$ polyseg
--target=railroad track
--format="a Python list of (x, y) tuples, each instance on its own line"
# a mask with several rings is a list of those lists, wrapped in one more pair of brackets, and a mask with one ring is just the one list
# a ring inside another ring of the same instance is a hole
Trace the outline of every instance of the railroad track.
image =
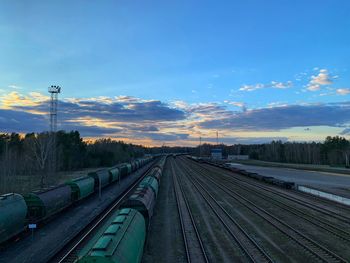
[(100, 226), (102, 226), (110, 216), (112, 216), (126, 196), (127, 197), (142, 180), (149, 172), (152, 169), (156, 162), (153, 162), (137, 181), (136, 181), (122, 194), (105, 212), (101, 213), (99, 217), (94, 220), (85, 228), (81, 232), (50, 260), (50, 262), (63, 263), (74, 263), (78, 258), (79, 253), (83, 248), (91, 237), (96, 233)]
[[(185, 161), (187, 169), (193, 174), (200, 174), (202, 177), (201, 181), (204, 178), (210, 181), (212, 185), (214, 185), (220, 189), (242, 205), (257, 215), (265, 220), (277, 229), (282, 233), (289, 239), (297, 244), (305, 251), (317, 259), (322, 262), (347, 262), (345, 259), (334, 253), (315, 241), (306, 236), (294, 228), (265, 210), (259, 207), (255, 204), (243, 196), (233, 191), (225, 185), (217, 182), (206, 174), (203, 174), (203, 172), (194, 171), (191, 167), (189, 167), (187, 162)], [(196, 183), (200, 182), (196, 179)]]
[[(191, 173), (188, 169), (184, 169), (186, 173), (183, 173), (186, 177), (192, 184), (197, 191), (202, 197), (205, 202), (209, 205), (214, 213), (237, 243), (239, 247), (250, 262), (273, 262), (273, 261), (263, 248), (257, 243), (249, 235), (240, 225), (226, 210), (205, 188), (201, 183), (190, 175)], [(229, 221), (230, 223), (226, 222)]]
[(279, 198), (279, 200), (268, 194), (272, 194), (269, 188), (264, 189), (267, 193), (260, 191), (260, 186), (257, 190), (257, 186), (253, 186), (253, 190), (250, 183), (243, 181), (233, 177), (229, 179), (227, 178), (222, 178), (222, 180), (236, 187), (237, 191), (241, 191), (243, 189), (250, 193), (254, 196), (258, 196), (269, 203), (273, 203), (278, 207), (298, 217), (302, 218), (308, 222), (322, 229), (344, 241), (350, 242), (350, 234), (347, 230), (342, 229), (327, 221), (322, 217), (318, 217), (301, 210), (290, 205), (285, 202), (286, 198)]
[[(240, 182), (244, 182), (248, 184), (257, 188), (262, 189), (266, 191), (292, 201), (301, 205), (307, 207), (316, 211), (327, 215), (333, 218), (335, 218), (345, 223), (350, 225), (350, 217), (348, 217), (320, 206), (317, 202), (311, 202), (307, 200), (294, 197), (295, 196), (286, 195), (286, 193), (282, 193), (270, 186), (265, 186), (262, 184), (257, 183), (252, 180), (247, 180), (249, 179), (242, 176), (241, 175), (239, 180), (232, 177), (232, 172), (218, 167), (214, 167), (210, 165), (206, 165), (201, 167), (211, 171), (215, 173), (219, 173), (220, 172), (225, 174), (230, 179), (234, 179)], [(311, 196), (313, 198), (318, 201), (322, 201), (329, 204), (330, 203), (335, 204), (334, 202)], [(310, 195), (301, 192), (300, 194), (310, 199)], [(347, 209), (347, 207), (341, 206), (343, 207)], [(341, 205), (342, 204), (336, 204)]]
[(175, 172), (172, 159), (169, 159), (170, 163), (175, 195), (177, 203), (177, 208), (179, 216), (186, 255), (187, 262), (209, 262), (208, 257), (204, 248), (202, 239), (200, 235), (194, 219), (186, 196), (181, 185), (178, 181), (177, 176)]

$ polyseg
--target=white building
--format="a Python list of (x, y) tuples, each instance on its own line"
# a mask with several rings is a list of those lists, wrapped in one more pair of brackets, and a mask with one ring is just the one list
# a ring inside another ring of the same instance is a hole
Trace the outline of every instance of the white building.
[(214, 159), (218, 160), (222, 159), (222, 149), (212, 149), (211, 152), (211, 158)]

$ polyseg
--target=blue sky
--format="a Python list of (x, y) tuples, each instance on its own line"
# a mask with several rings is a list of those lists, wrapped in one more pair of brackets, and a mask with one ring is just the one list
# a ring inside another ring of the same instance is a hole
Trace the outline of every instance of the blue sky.
[[(60, 97), (67, 107), (62, 109), (62, 115), (73, 104), (78, 107), (76, 115), (68, 119), (61, 115), (61, 127), (65, 129), (74, 128), (81, 129), (86, 137), (101, 137), (108, 136), (150, 144), (193, 144), (199, 135), (211, 141), (216, 130), (220, 130), (223, 142), (232, 143), (238, 141), (247, 143), (273, 139), (296, 140), (322, 139), (326, 135), (346, 135), (350, 118), (337, 120), (329, 111), (331, 107), (335, 115), (347, 108), (350, 92), (350, 34), (349, 1), (286, 1), (135, 1), (4, 1), (0, 2), (0, 110), (0, 130), (9, 132), (11, 119), (20, 123), (24, 113), (34, 117), (43, 117), (36, 127), (46, 127), (46, 90), (50, 84), (62, 85), (63, 92)], [(148, 115), (133, 119), (133, 125), (139, 127), (153, 127), (152, 131), (147, 130), (140, 134), (127, 128), (126, 121), (118, 116), (98, 116), (88, 113), (80, 101), (94, 101), (94, 110), (103, 105), (119, 105), (118, 109), (129, 110), (148, 108)], [(262, 114), (273, 123), (261, 123), (250, 116)], [(31, 127), (23, 125), (13, 125), (17, 132), (29, 132)], [(169, 110), (170, 117), (166, 115), (156, 121), (154, 115), (158, 115), (160, 110)], [(276, 124), (293, 119), (296, 111), (303, 116), (282, 126)], [(320, 118), (316, 123), (309, 118)], [(249, 119), (254, 123), (246, 124)]]

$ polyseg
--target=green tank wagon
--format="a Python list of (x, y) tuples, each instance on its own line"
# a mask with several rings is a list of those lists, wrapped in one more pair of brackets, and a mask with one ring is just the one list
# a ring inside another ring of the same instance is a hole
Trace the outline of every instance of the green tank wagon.
[(60, 185), (60, 186), (49, 188), (43, 190), (35, 191), (24, 196), (24, 198), (28, 208), (28, 219), (35, 219), (35, 221), (39, 221), (45, 219), (69, 206), (72, 202), (71, 196), (72, 194), (72, 190), (70, 186), (66, 185)]
[(120, 169), (116, 166), (111, 168), (110, 167), (109, 171), (111, 178), (111, 182), (114, 182), (120, 180), (120, 174), (121, 176)]
[(98, 171), (88, 173), (88, 176), (92, 177), (95, 181), (95, 189), (98, 189), (100, 182), (101, 184), (101, 188), (106, 187), (111, 181), (110, 174), (108, 170), (106, 169), (102, 169), (100, 170), (96, 170)]
[(157, 197), (159, 188), (159, 184), (156, 178), (152, 176), (147, 176), (140, 182), (139, 186), (142, 187), (149, 187), (153, 190), (156, 197)]
[(26, 221), (27, 207), (23, 197), (21, 195), (13, 193), (8, 193), (10, 194), (0, 195), (0, 243), (1, 243), (20, 233), (20, 232), (24, 230)]
[(134, 209), (125, 208), (116, 212), (116, 214), (113, 218), (112, 221), (105, 225), (102, 234), (99, 232), (97, 237), (93, 238), (81, 252), (78, 263), (141, 263), (146, 235), (146, 228), (144, 219), (142, 215)]
[(95, 182), (94, 178), (88, 176), (84, 176), (67, 182), (65, 184), (70, 186), (72, 190), (72, 199), (73, 201), (77, 201), (82, 199), (90, 195), (94, 192), (94, 188)]

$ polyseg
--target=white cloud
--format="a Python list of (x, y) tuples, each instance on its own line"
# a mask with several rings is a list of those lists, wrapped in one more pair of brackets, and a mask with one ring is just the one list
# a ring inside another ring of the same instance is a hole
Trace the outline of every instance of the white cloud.
[(325, 69), (320, 69), (319, 74), (315, 76), (312, 76), (311, 79), (310, 83), (313, 84), (325, 85), (329, 85), (333, 83), (332, 78), (329, 74), (327, 70)]
[(225, 100), (224, 103), (228, 103), (227, 104), (241, 108), (243, 112), (244, 110), (244, 113), (247, 109), (246, 104), (244, 102), (240, 102), (232, 101)]
[(307, 90), (312, 91), (317, 91), (321, 89), (321, 86), (318, 84), (311, 84), (309, 83), (307, 87)]
[(285, 102), (281, 102), (277, 101), (278, 102), (274, 102), (268, 103), (268, 108), (277, 107), (284, 107), (289, 105)]
[[(327, 69), (319, 69), (319, 73), (316, 75), (312, 75), (310, 81), (306, 87), (307, 90), (310, 91), (318, 91), (323, 87), (321, 86), (329, 85), (333, 84), (333, 79), (335, 79), (339, 77), (337, 76), (331, 76), (328, 71)], [(314, 70), (318, 70), (318, 68), (314, 68)]]
[(284, 89), (292, 87), (293, 85), (292, 81), (282, 82), (275, 81), (271, 81), (271, 83), (269, 84), (264, 84), (260, 83), (253, 85), (244, 85), (238, 90), (243, 91), (252, 91), (265, 88), (269, 88)]
[(293, 86), (293, 83), (290, 81), (284, 82), (286, 83), (273, 81), (272, 80), (271, 85), (274, 88), (280, 89), (284, 89), (289, 88)]
[(251, 85), (244, 85), (238, 90), (243, 91), (253, 91), (255, 90), (264, 88), (265, 86), (264, 84), (258, 83), (259, 84)]
[(342, 96), (350, 94), (350, 89), (348, 88), (339, 88), (341, 89), (337, 89), (336, 92), (338, 95), (344, 95)]
[(15, 85), (9, 85), (8, 87), (14, 89), (18, 89), (16, 90), (24, 89), (22, 87)]

